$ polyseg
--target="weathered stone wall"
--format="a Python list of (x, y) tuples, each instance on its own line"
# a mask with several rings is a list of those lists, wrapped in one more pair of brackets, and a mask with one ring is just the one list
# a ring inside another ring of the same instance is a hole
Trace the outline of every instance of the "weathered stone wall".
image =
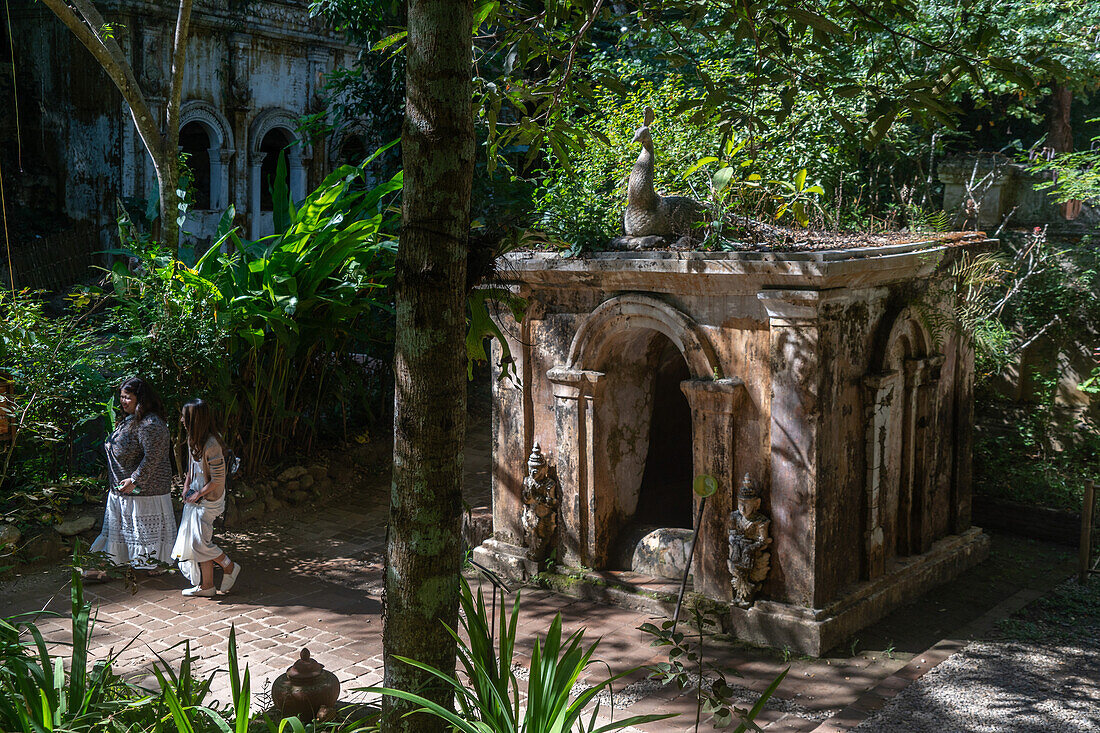
[[(328, 154), (328, 140), (303, 140), (297, 132), (299, 116), (322, 111), (323, 74), (344, 63), (355, 50), (309, 16), (307, 2), (273, 2), (234, 6), (212, 1), (195, 3), (184, 81), (182, 126), (197, 121), (209, 137), (211, 206), (206, 210), (193, 209), (184, 228), (196, 241), (208, 241), (225, 206), (233, 204), (248, 237), (271, 231), (270, 213), (259, 212), (263, 136), (274, 128), (297, 143), (287, 155), (291, 193), (298, 198), (318, 183), (337, 161)], [(74, 221), (94, 223), (106, 245), (113, 236), (117, 197), (147, 198), (154, 191), (155, 174), (126, 106), (106, 74), (69, 31), (40, 4), (17, 0), (14, 10), (15, 54), (20, 77), (20, 103), (25, 169), (11, 187), (23, 205), (53, 209)], [(127, 54), (154, 113), (163, 116), (176, 4), (138, 0), (113, 0), (97, 4)]]
[[(117, 174), (111, 175), (120, 158), (119, 120), (115, 112), (121, 102), (121, 96), (71, 33), (59, 23), (42, 22), (40, 9), (35, 15), (41, 22), (28, 22), (27, 13), (16, 12), (13, 19), (18, 78), (20, 123), (24, 169), (12, 176), (13, 166), (4, 166), (9, 202), (37, 211), (52, 210), (72, 219), (103, 225), (108, 219), (99, 214), (99, 204), (118, 183)], [(8, 130), (14, 131), (14, 105), (7, 105)], [(85, 59), (87, 63), (64, 63), (64, 59)], [(71, 169), (67, 174), (61, 171), (66, 165)], [(61, 140), (69, 142), (67, 146), (58, 145)]]
[[(520, 545), (521, 485), (526, 457), (535, 441), (555, 467), (561, 488), (558, 561), (567, 566), (610, 570), (625, 555), (620, 541), (641, 536), (649, 527), (636, 525), (642, 479), (658, 452), (673, 444), (655, 409), (658, 377), (672, 346), (686, 364), (688, 377), (679, 384), (691, 413), (692, 454), (671, 457), (690, 464), (690, 475), (712, 474), (720, 490), (705, 503), (692, 567), (695, 591), (718, 600), (732, 601), (728, 538), (736, 486), (745, 478), (763, 491), (761, 510), (770, 521), (770, 569), (759, 591), (764, 606), (734, 612), (734, 624), (750, 635), (808, 633), (818, 644), (858, 625), (917, 588), (982, 556), (985, 543), (970, 527), (970, 423), (972, 419), (972, 355), (960, 334), (929, 332), (927, 314), (950, 307), (942, 282), (962, 249), (925, 245), (885, 248), (871, 257), (858, 253), (744, 256), (707, 254), (600, 255), (586, 260), (567, 260), (548, 255), (516, 255), (509, 269), (516, 289), (530, 304), (522, 324), (503, 317), (520, 382), (496, 381), (494, 456), (494, 542)], [(690, 496), (690, 478), (664, 487), (670, 528), (674, 508)]]

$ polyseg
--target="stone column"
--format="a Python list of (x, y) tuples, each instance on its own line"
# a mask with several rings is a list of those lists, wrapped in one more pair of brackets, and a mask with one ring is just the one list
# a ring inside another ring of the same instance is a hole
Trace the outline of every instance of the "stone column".
[[(147, 197), (151, 192), (144, 190), (144, 173), (143, 162), (148, 155), (136, 130), (131, 111), (127, 103), (120, 98), (118, 112), (120, 139), (120, 195), (139, 199)], [(135, 24), (128, 17), (125, 25), (117, 37), (117, 41), (125, 56), (132, 65), (136, 65), (135, 47), (141, 49), (141, 38)], [(105, 255), (105, 262), (109, 262), (110, 255)], [(73, 145), (71, 141), (65, 144)]]
[[(693, 561), (694, 590), (711, 598), (729, 601), (733, 596), (727, 560), (729, 555), (728, 518), (733, 508), (735, 491), (738, 484), (734, 462), (735, 419), (745, 397), (745, 386), (740, 378), (724, 379), (692, 379), (681, 382), (681, 389), (688, 401), (692, 416), (693, 469), (696, 476), (706, 474), (714, 477), (718, 484), (718, 492), (706, 501), (696, 540)], [(700, 499), (695, 497), (696, 513)]]
[[(132, 61), (134, 68), (138, 73), (138, 80), (155, 123), (159, 129), (164, 129), (166, 118), (167, 97), (169, 90), (170, 69), (169, 62), (171, 57), (172, 41), (167, 28), (158, 23), (142, 19), (138, 23), (138, 34), (139, 42), (135, 44), (135, 57)], [(143, 176), (145, 183), (143, 198), (150, 196), (158, 183), (155, 168), (142, 146)], [(124, 118), (129, 122), (132, 114), (129, 110)], [(169, 212), (168, 216), (174, 219), (176, 212)]]
[[(306, 109), (308, 113), (315, 114), (326, 110), (324, 95), (324, 75), (332, 66), (332, 52), (326, 48), (312, 48), (307, 51), (307, 63), (308, 67)], [(307, 171), (311, 170), (313, 175), (307, 175), (307, 183), (310, 179), (318, 183), (330, 170), (328, 145), (331, 135), (322, 135), (313, 140), (314, 154), (312, 158), (313, 166), (306, 161)], [(333, 122), (332, 113), (326, 115), (328, 122)]]
[(598, 546), (597, 536), (600, 508), (596, 494), (595, 434), (597, 429), (596, 406), (604, 374), (599, 372), (554, 367), (546, 374), (553, 388), (556, 432), (556, 460), (557, 475), (562, 494), (560, 508), (559, 536), (561, 561), (566, 565), (599, 568), (606, 562), (607, 548)]
[(225, 89), (226, 107), (229, 113), (235, 144), (242, 154), (236, 157), (235, 163), (230, 169), (227, 195), (230, 202), (235, 206), (238, 217), (251, 216), (252, 212), (249, 208), (251, 192), (249, 185), (251, 159), (243, 152), (258, 147), (259, 142), (249, 140), (249, 120), (253, 104), (250, 77), (251, 38), (248, 34), (235, 32), (229, 34), (227, 46), (228, 50), (228, 78)]
[[(526, 324), (516, 324), (507, 308), (495, 318), (507, 343), (518, 372), (523, 376), (522, 383), (506, 376), (507, 365), (502, 364), (503, 350), (496, 338), (491, 341), (490, 363), (493, 375), (492, 390), (493, 397), (492, 422), (492, 504), (494, 537), (516, 545), (522, 544), (522, 488), (527, 469), (526, 461), (536, 440), (534, 436), (531, 416), (525, 394), (530, 388), (531, 377), (526, 372), (530, 358), (528, 340), (516, 337)], [(557, 448), (551, 444), (551, 435), (542, 436), (541, 446), (552, 462)]]
[(229, 165), (234, 151), (218, 147), (212, 147), (208, 150), (210, 169), (210, 209), (221, 212), (227, 208), (229, 203)]
[(922, 554), (932, 547), (932, 493), (936, 482), (937, 460), (935, 421), (935, 399), (943, 356), (936, 355), (931, 357), (907, 360), (905, 364), (907, 390), (911, 391), (907, 398), (912, 407), (910, 429), (911, 443), (907, 448), (910, 499), (909, 548), (912, 554)]
[(824, 601), (825, 590), (819, 587), (818, 578), (826, 558), (818, 545), (823, 499), (819, 492), (819, 439), (821, 407), (820, 402), (823, 368), (820, 360), (822, 333), (821, 311), (829, 296), (819, 291), (775, 290), (756, 294), (769, 315), (770, 339), (771, 393), (770, 453), (771, 457), (771, 484), (767, 504), (772, 510), (772, 574), (782, 578), (786, 598), (780, 600), (811, 608)]
[(287, 154), (288, 185), (290, 198), (293, 203), (298, 204), (305, 198), (306, 184), (305, 168), (303, 164), (303, 157), (300, 142)]
[(250, 238), (255, 240), (261, 237), (261, 211), (262, 165), (267, 153), (259, 152), (253, 152), (250, 157), (249, 182), (249, 206)]
[(867, 389), (866, 442), (866, 478), (864, 516), (864, 559), (862, 576), (866, 579), (874, 579), (885, 572), (885, 554), (882, 509), (886, 458), (890, 416), (900, 375), (896, 370), (880, 374), (869, 375), (863, 380)]
[(956, 348), (955, 369), (952, 392), (954, 401), (953, 424), (943, 428), (951, 430), (953, 464), (950, 468), (951, 498), (951, 531), (957, 535), (970, 528), (972, 520), (972, 457), (974, 414), (974, 382), (973, 351), (968, 339), (960, 334)]

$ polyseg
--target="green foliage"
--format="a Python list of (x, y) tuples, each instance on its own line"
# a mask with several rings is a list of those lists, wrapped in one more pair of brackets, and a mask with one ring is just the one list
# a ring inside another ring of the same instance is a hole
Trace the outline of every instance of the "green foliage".
[[(619, 231), (625, 176), (637, 150), (628, 142), (646, 104), (657, 110), (658, 191), (707, 199), (711, 181), (704, 173), (689, 181), (678, 175), (702, 156), (719, 158), (727, 141), (751, 141), (733, 170), (760, 175), (761, 191), (776, 180), (793, 184), (803, 168), (821, 188), (820, 208), (791, 201), (783, 212), (793, 222), (823, 223), (836, 228), (879, 229), (900, 223), (916, 230), (943, 228), (936, 212), (935, 158), (947, 147), (967, 147), (973, 138), (1003, 146), (1044, 120), (1052, 83), (1081, 92), (1093, 89), (1100, 70), (1100, 5), (1090, 0), (980, 0), (958, 3), (900, 0), (822, 0), (808, 5), (798, 0), (768, 0), (749, 5), (681, 0), (610, 4), (581, 0), (533, 6), (489, 0), (475, 4), (473, 37), (475, 98), (479, 137), (487, 162), (477, 181), (492, 188), (495, 166), (531, 177), (538, 197), (533, 225), (562, 236), (574, 247), (593, 247)], [(400, 5), (386, 0), (314, 0), (313, 9), (355, 33), (372, 52), (361, 55), (357, 68), (338, 75), (346, 82), (333, 97), (340, 109), (369, 110), (388, 120), (402, 95), (405, 18)], [(750, 214), (761, 201), (772, 215), (784, 205), (760, 194), (714, 210)], [(1080, 157), (1064, 162), (1063, 182), (1092, 175)], [(749, 171), (737, 166), (752, 159)]]
[[(1049, 241), (1041, 229), (1026, 235), (1011, 234), (1005, 238), (1004, 253), (998, 260), (999, 271), (991, 275), (978, 299), (975, 313), (983, 313), (981, 338), (976, 338), (977, 399), (1013, 416), (1001, 426), (991, 425), (978, 433), (974, 451), (976, 491), (1017, 501), (1079, 511), (1084, 480), (1100, 478), (1096, 468), (1100, 459), (1100, 427), (1087, 414), (1070, 420), (1060, 393), (1070, 375), (1068, 370), (1095, 358), (1093, 351), (1100, 324), (1100, 253), (1088, 239), (1069, 246)], [(1029, 400), (1010, 409), (993, 388), (1000, 376), (1011, 368), (1019, 372), (1008, 377)], [(1090, 388), (1089, 376), (1083, 386)]]
[[(108, 367), (116, 373), (141, 375), (156, 386), (165, 402), (168, 416), (175, 415), (184, 402), (199, 394), (216, 405), (225, 406), (231, 401), (233, 372), (231, 363), (226, 359), (228, 334), (234, 313), (217, 314), (217, 299), (210, 290), (190, 287), (183, 282), (184, 264), (154, 243), (137, 240), (127, 242), (129, 246), (118, 252), (126, 258), (116, 262), (110, 272), (112, 307), (106, 311), (106, 327), (116, 341), (111, 350), (114, 361)], [(85, 296), (93, 303), (97, 293), (89, 290)]]
[[(227, 434), (240, 441), (246, 466), (255, 467), (312, 437), (322, 417), (335, 415), (348, 385), (331, 374), (350, 364), (336, 356), (364, 343), (360, 332), (375, 324), (376, 312), (389, 310), (384, 289), (393, 275), (395, 217), (386, 202), (402, 186), (400, 173), (385, 184), (368, 189), (363, 167), (341, 166), (295, 207), (285, 186), (285, 169), (280, 161), (274, 192), (276, 234), (256, 241), (243, 240), (232, 227), (232, 208), (223, 218), (217, 243), (190, 267), (157, 248), (126, 252), (140, 260), (136, 273), (119, 262), (112, 271), (115, 298), (120, 302), (115, 323), (124, 331), (131, 365), (155, 364), (163, 384), (172, 385), (175, 403), (198, 393), (213, 399), (225, 413)], [(386, 333), (374, 334), (379, 341), (388, 342)]]
[[(646, 622), (638, 629), (652, 637), (651, 645), (668, 648), (668, 661), (659, 663), (652, 668), (652, 676), (667, 685), (674, 684), (680, 689), (693, 688), (697, 700), (695, 726), (697, 731), (704, 715), (715, 728), (722, 728), (737, 723), (734, 733), (758, 729), (755, 720), (788, 673), (789, 668), (780, 673), (767, 687), (750, 709), (740, 708), (735, 703), (734, 691), (727, 681), (727, 675), (742, 676), (735, 670), (725, 670), (705, 660), (705, 640), (710, 633), (708, 629), (719, 628), (717, 621), (705, 613), (697, 606), (692, 606), (694, 635), (678, 630), (675, 621), (667, 620), (658, 625)], [(789, 649), (784, 652), (784, 660), (789, 659)]]
[(1066, 580), (1049, 594), (1030, 604), (1010, 617), (997, 622), (996, 632), (998, 637), (1011, 641), (1050, 643), (1079, 642), (1083, 633), (1094, 633), (1100, 626), (1100, 584), (1094, 578), (1082, 585), (1075, 580)]
[(17, 460), (12, 462), (12, 468), (18, 467), (18, 473), (12, 469), (13, 478), (0, 496), (0, 515), (3, 519), (21, 526), (29, 526), (37, 524), (50, 525), (60, 523), (73, 507), (89, 506), (101, 501), (102, 485), (95, 477), (81, 475), (71, 476), (63, 474), (53, 479), (43, 471), (37, 471), (34, 462), (21, 462)]
[[(632, 139), (647, 106), (655, 110), (656, 122), (651, 127), (657, 158), (654, 186), (662, 194), (686, 194), (698, 199), (706, 198), (708, 175), (702, 171), (685, 181), (681, 172), (691, 169), (698, 159), (700, 151), (716, 149), (721, 134), (710, 126), (689, 124), (673, 115), (673, 110), (688, 97), (689, 91), (678, 77), (668, 77), (658, 84), (641, 78), (633, 79), (635, 94), (625, 101), (611, 88), (594, 89), (604, 111), (588, 116), (579, 126), (579, 137), (586, 141), (583, 150), (560, 151), (550, 158), (536, 190), (535, 205), (541, 218), (535, 224), (578, 247), (597, 248), (621, 231), (628, 176), (639, 149)], [(627, 75), (624, 64), (612, 62), (610, 66), (618, 73)]]
[[(535, 209), (541, 213), (536, 225), (584, 247), (598, 247), (621, 231), (621, 217), (625, 204), (628, 173), (641, 147), (631, 140), (647, 106), (656, 110), (656, 122), (651, 127), (656, 154), (655, 187), (661, 195), (686, 195), (706, 203), (711, 211), (708, 246), (720, 246), (723, 240), (736, 240), (740, 233), (728, 214), (773, 220), (780, 224), (845, 226), (849, 211), (859, 205), (869, 178), (889, 186), (893, 175), (889, 166), (882, 176), (865, 172), (876, 161), (832, 114), (838, 110), (853, 114), (860, 101), (807, 91), (789, 99), (766, 87), (754, 90), (753, 109), (774, 117), (766, 123), (735, 128), (716, 111), (701, 105), (700, 74), (705, 73), (709, 82), (725, 87), (738, 84), (747, 73), (737, 57), (706, 60), (687, 68), (663, 68), (660, 59), (622, 59), (598, 55), (592, 64), (606, 67), (606, 78), (615, 82), (592, 88), (599, 105), (579, 119), (576, 126), (582, 149), (548, 150), (546, 169), (537, 181)], [(881, 156), (896, 165), (903, 147), (914, 164), (906, 166), (915, 176), (924, 174), (916, 159), (926, 157), (919, 140), (910, 139), (908, 128), (900, 127), (887, 136)]]
[(79, 448), (76, 441), (81, 432), (108, 409), (111, 387), (101, 368), (105, 355), (99, 324), (85, 315), (54, 318), (47, 314), (42, 294), (24, 291), (16, 293), (0, 290), (0, 374), (9, 377), (15, 389), (14, 399), (3, 401), (0, 406), (14, 427), (16, 440), (5, 448), (0, 467), (0, 484), (8, 477), (13, 458), (24, 476), (73, 471), (78, 466)]
[(526, 305), (526, 300), (517, 297), (505, 288), (486, 287), (473, 290), (467, 299), (469, 324), (466, 339), (468, 379), (473, 379), (473, 371), (475, 364), (488, 362), (488, 356), (485, 349), (485, 339), (494, 338), (502, 348), (503, 360), (500, 378), (510, 377), (518, 379), (506, 340), (490, 313), (490, 309), (502, 305), (510, 310), (513, 320), (521, 323)]
[[(1011, 412), (1011, 421), (1001, 427), (987, 426), (976, 433), (974, 448), (975, 490), (979, 493), (1029, 505), (1042, 506), (1072, 512), (1080, 512), (1085, 481), (1090, 480), (1100, 482), (1100, 431), (1094, 423), (1087, 423), (1057, 435), (1057, 421), (1049, 405), (1025, 406)], [(1059, 438), (1065, 441), (1065, 445), (1056, 445)]]
[(591, 664), (598, 642), (585, 648), (582, 629), (564, 639), (560, 614), (555, 615), (544, 638), (535, 641), (528, 678), (526, 699), (521, 707), (520, 686), (513, 663), (520, 600), (518, 593), (509, 615), (501, 606), (498, 617), (494, 598), (493, 614), (488, 613), (480, 588), (475, 596), (464, 579), (461, 597), (462, 635), (448, 628), (458, 646), (458, 658), (465, 674), (465, 682), (411, 659), (399, 658), (402, 662), (431, 674), (454, 691), (458, 711), (451, 711), (413, 692), (386, 688), (366, 688), (366, 691), (383, 693), (422, 706), (418, 711), (435, 716), (462, 733), (566, 733), (575, 729), (583, 733), (606, 733), (671, 717), (667, 715), (647, 715), (628, 717), (596, 728), (597, 704), (587, 722), (583, 717), (585, 710), (606, 687), (633, 670), (621, 673), (589, 687), (572, 698), (573, 688), (582, 672)]
[[(1057, 203), (1065, 203), (1071, 201), (1080, 201), (1090, 203), (1100, 203), (1100, 134), (1092, 139), (1092, 148), (1086, 151), (1058, 154), (1049, 159), (1039, 158), (1032, 162), (1028, 169), (1035, 174), (1047, 174), (1048, 180), (1035, 186), (1041, 190), (1045, 190)], [(1100, 124), (1100, 118), (1088, 120), (1089, 123)]]
[(117, 655), (89, 664), (89, 644), (94, 626), (91, 605), (85, 601), (79, 573), (75, 567), (72, 572), (71, 611), (72, 644), (66, 658), (51, 655), (43, 636), (33, 622), (17, 618), (0, 621), (0, 730), (46, 733), (45, 731), (100, 732), (128, 730), (116, 717), (138, 696), (136, 689), (113, 672), (112, 664)]

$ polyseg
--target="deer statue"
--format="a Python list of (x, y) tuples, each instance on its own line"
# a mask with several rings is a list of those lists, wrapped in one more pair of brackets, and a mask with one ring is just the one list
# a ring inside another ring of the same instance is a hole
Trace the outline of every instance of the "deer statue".
[(630, 173), (627, 192), (627, 205), (623, 218), (625, 235), (629, 238), (656, 237), (675, 239), (679, 245), (698, 237), (698, 223), (704, 219), (705, 209), (700, 203), (690, 198), (677, 196), (661, 197), (654, 190), (654, 151), (650, 128), (654, 120), (654, 111), (646, 106), (643, 126), (636, 131), (632, 142), (641, 142), (642, 149)]

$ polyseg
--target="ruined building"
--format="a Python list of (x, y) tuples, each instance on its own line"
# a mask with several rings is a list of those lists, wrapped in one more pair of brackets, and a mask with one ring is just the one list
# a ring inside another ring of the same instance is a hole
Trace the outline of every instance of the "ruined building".
[[(356, 49), (309, 15), (307, 1), (243, 3), (232, 0), (198, 0), (193, 9), (183, 93), (180, 145), (195, 175), (194, 204), (185, 228), (195, 240), (208, 240), (226, 206), (233, 204), (245, 236), (253, 238), (272, 231), (270, 186), (279, 151), (286, 150), (290, 189), (295, 198), (301, 197), (338, 162), (361, 159), (365, 145), (359, 134), (342, 131), (320, 140), (305, 139), (298, 130), (300, 116), (322, 111), (323, 74), (352, 61)], [(12, 6), (21, 145), (22, 171), (15, 156), (14, 94), (9, 77), (4, 83), (3, 158), (9, 209), (25, 212), (12, 235), (26, 254), (36, 241), (64, 238), (85, 254), (111, 244), (119, 197), (141, 200), (156, 190), (152, 163), (134, 127), (128, 107), (104, 71), (70, 31), (42, 3), (18, 0)], [(177, 3), (130, 0), (100, 0), (96, 4), (113, 29), (155, 114), (163, 115), (170, 71), (170, 56)], [(60, 262), (72, 252), (38, 255), (46, 261)]]
[[(989, 537), (971, 525), (973, 353), (965, 333), (933, 325), (954, 307), (950, 273), (959, 259), (992, 246), (980, 233), (965, 239), (808, 251), (602, 252), (572, 258), (546, 252), (511, 252), (500, 269), (502, 283), (527, 302), (522, 318), (497, 313), (512, 359), (495, 347), (493, 478), (493, 536), (474, 551), (479, 561), (511, 577), (539, 577), (558, 589), (671, 615), (676, 602), (676, 581), (689, 572), (694, 601), (717, 610), (727, 630), (744, 640), (819, 656), (897, 607), (982, 560), (988, 552)], [(693, 485), (710, 483), (705, 502)], [(683, 547), (698, 529), (693, 553)]]

